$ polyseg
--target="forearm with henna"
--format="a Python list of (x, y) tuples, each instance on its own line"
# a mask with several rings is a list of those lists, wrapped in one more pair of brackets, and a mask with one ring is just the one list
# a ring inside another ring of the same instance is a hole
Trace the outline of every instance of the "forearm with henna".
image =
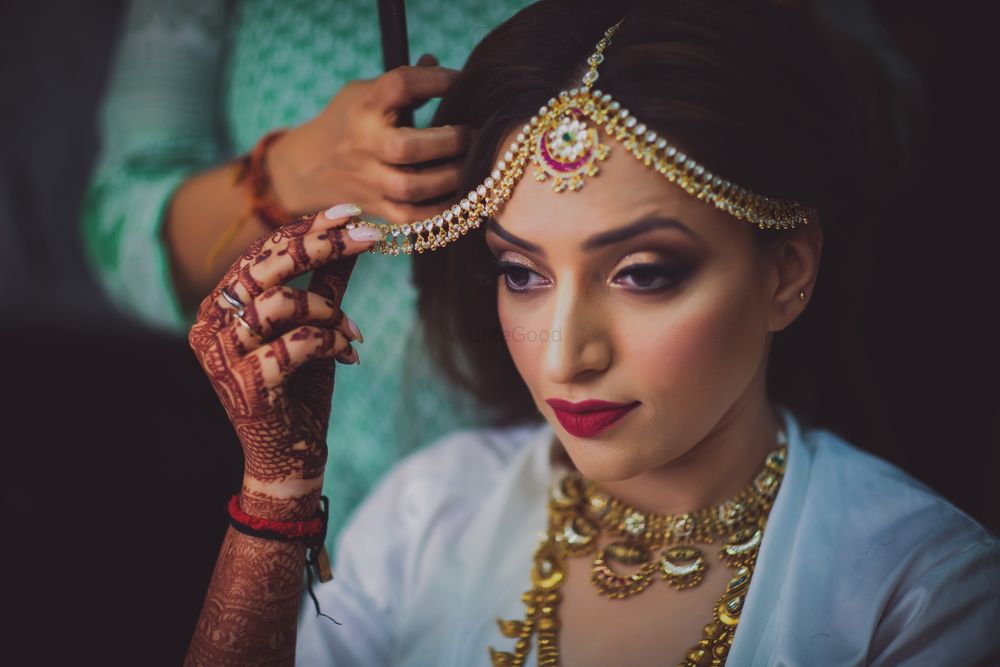
[[(189, 342), (233, 424), (244, 451), (245, 473), (239, 508), (250, 516), (282, 522), (305, 520), (317, 516), (327, 452), (325, 437), (329, 421), (336, 360), (351, 363), (357, 356), (349, 342), (358, 337), (339, 308), (357, 254), (368, 249), (372, 241), (350, 240), (344, 226), (348, 218), (314, 216), (297, 221), (253, 242), (201, 304), (196, 322), (189, 332)], [(222, 546), (187, 658), (186, 665), (291, 665), (294, 661), (297, 614), (302, 595), (306, 552), (306, 544), (251, 536), (230, 527)], [(307, 271), (315, 271), (308, 291), (294, 290), (283, 283)], [(232, 298), (245, 306), (236, 318)]]
[[(224, 540), (185, 664), (189, 667), (202, 666), (292, 665), (294, 661), (297, 612), (302, 593), (306, 548), (300, 543), (275, 541), (248, 536), (230, 528)], [(309, 518), (315, 514), (318, 503), (318, 493), (295, 499), (279, 499), (260, 492), (253, 492), (245, 486), (241, 498), (241, 509), (252, 515), (289, 520)]]

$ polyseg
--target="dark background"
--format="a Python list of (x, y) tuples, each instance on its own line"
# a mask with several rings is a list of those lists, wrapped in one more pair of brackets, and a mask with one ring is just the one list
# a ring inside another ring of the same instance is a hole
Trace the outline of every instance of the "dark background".
[[(4, 4), (0, 12), (0, 347), (2, 370), (0, 493), (3, 663), (49, 664), (69, 659), (96, 664), (177, 665), (182, 661), (225, 527), (224, 502), (240, 483), (240, 451), (222, 409), (184, 340), (143, 329), (114, 314), (87, 272), (80, 252), (79, 209), (97, 146), (95, 117), (123, 3), (109, 0)], [(870, 247), (872, 259), (856, 323), (878, 410), (857, 416), (852, 395), (841, 396), (823, 409), (830, 426), (855, 443), (893, 461), (996, 532), (1000, 529), (1000, 385), (996, 380), (997, 243), (995, 109), (986, 103), (997, 79), (991, 25), (973, 3), (895, 0), (873, 2), (882, 21), (925, 81), (927, 113), (913, 151), (913, 169), (880, 205)]]

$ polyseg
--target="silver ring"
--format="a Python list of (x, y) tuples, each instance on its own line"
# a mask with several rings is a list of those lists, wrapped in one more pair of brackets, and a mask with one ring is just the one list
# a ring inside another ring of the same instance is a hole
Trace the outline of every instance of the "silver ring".
[(240, 316), (245, 310), (245, 305), (236, 297), (229, 292), (227, 288), (222, 288), (221, 293), (222, 297), (231, 305), (238, 310)]

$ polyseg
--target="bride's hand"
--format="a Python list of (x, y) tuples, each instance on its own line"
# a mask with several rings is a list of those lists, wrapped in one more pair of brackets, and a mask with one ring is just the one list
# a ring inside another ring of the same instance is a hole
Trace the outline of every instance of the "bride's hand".
[[(344, 226), (359, 209), (344, 205), (288, 224), (269, 236), (259, 239), (233, 264), (216, 288), (202, 301), (188, 340), (224, 407), (242, 445), (245, 457), (244, 492), (254, 487), (270, 489), (269, 495), (301, 497), (319, 490), (327, 456), (326, 435), (331, 406), (335, 362), (358, 363), (357, 351), (350, 345), (361, 333), (339, 307), (358, 254), (370, 248), (374, 240), (355, 240)], [(292, 278), (315, 269), (307, 292), (283, 284)]]

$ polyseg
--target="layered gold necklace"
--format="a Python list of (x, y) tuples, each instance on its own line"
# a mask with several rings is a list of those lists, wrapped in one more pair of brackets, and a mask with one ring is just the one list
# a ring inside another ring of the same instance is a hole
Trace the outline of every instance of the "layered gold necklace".
[[(539, 667), (560, 666), (558, 642), (560, 590), (565, 579), (567, 558), (594, 554), (590, 580), (599, 594), (612, 599), (625, 599), (642, 592), (658, 577), (679, 591), (700, 584), (708, 566), (704, 551), (696, 545), (721, 543), (718, 555), (734, 572), (713, 609), (712, 621), (705, 626), (703, 637), (680, 661), (680, 667), (724, 666), (736, 630), (755, 565), (768, 515), (783, 476), (787, 451), (787, 436), (779, 431), (776, 448), (767, 455), (762, 468), (749, 485), (733, 497), (717, 505), (678, 515), (654, 514), (640, 511), (611, 496), (596, 483), (575, 472), (568, 473), (550, 490), (548, 532), (534, 554), (531, 589), (521, 596), (526, 607), (525, 620), (497, 620), (503, 636), (517, 640), (512, 653), (489, 648), (493, 667), (523, 666), (530, 651), (532, 634), (537, 637)], [(612, 566), (616, 563), (637, 568), (632, 574), (621, 574)], [(603, 548), (597, 548), (602, 532), (617, 539)]]

